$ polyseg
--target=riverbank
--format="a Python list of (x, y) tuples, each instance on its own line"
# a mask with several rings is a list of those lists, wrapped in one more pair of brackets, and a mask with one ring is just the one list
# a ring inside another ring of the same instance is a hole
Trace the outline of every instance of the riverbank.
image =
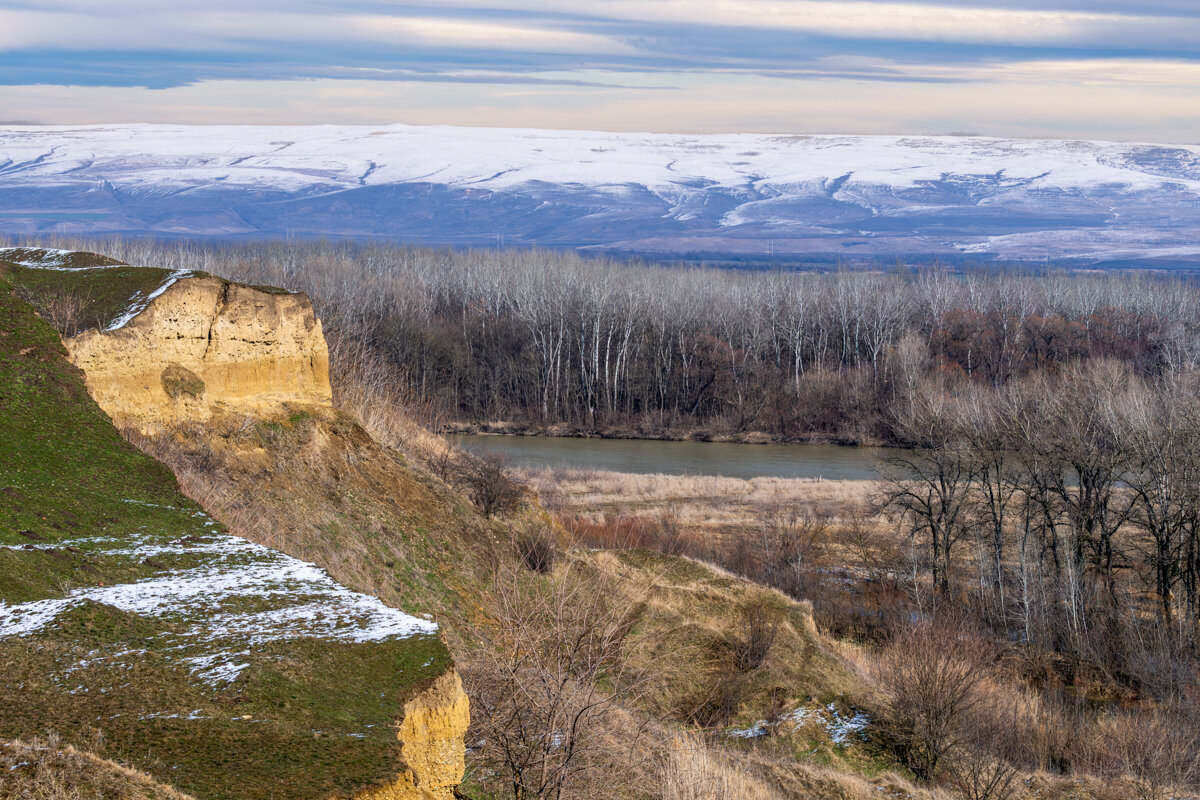
[(742, 444), (780, 444), (831, 445), (849, 447), (884, 447), (888, 444), (880, 438), (865, 436), (839, 436), (817, 433), (787, 437), (764, 431), (725, 432), (704, 428), (647, 428), (623, 426), (610, 426), (602, 428), (585, 428), (564, 423), (549, 425), (508, 421), (490, 421), (486, 422), (448, 422), (437, 426), (437, 432), (443, 435), (490, 435), (568, 438), (729, 443)]

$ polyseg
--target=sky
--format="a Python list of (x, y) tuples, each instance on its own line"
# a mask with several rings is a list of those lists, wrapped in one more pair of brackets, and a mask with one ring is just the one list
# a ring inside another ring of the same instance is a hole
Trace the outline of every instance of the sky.
[(447, 0), (427, 3), (373, 0), (0, 0), (0, 122), (54, 124), (121, 122), (265, 124), (431, 124), (677, 132), (899, 133), (1015, 136), (1200, 143), (1200, 3), (1196, 0), (931, 0), (924, 2), (857, 0)]

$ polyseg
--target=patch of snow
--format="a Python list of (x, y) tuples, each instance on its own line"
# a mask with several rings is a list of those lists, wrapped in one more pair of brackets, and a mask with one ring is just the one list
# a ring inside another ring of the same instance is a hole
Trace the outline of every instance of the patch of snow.
[[(54, 271), (60, 271), (73, 272), (107, 268), (102, 266), (74, 267), (65, 266), (67, 259), (76, 252), (64, 249), (40, 248), (0, 248), (0, 259), (17, 265)], [(38, 257), (30, 257), (35, 253)]]
[(188, 270), (180, 270), (170, 274), (159, 287), (147, 295), (143, 295), (139, 292), (130, 300), (130, 304), (124, 313), (104, 329), (108, 332), (114, 331), (123, 327), (139, 314), (155, 299), (161, 295), (175, 283), (182, 278), (190, 277), (193, 273)]
[[(167, 654), (208, 684), (232, 682), (250, 664), (244, 657), (260, 646), (279, 641), (312, 638), (348, 643), (378, 642), (437, 632), (437, 624), (387, 606), (375, 597), (355, 592), (335, 582), (324, 570), (266, 547), (207, 528), (208, 517), (199, 514), (200, 532), (174, 541), (150, 539), (117, 541), (112, 539), (77, 540), (93, 557), (122, 557), (141, 560), (154, 555), (177, 554), (200, 560), (190, 568), (166, 570), (137, 582), (83, 587), (70, 591), (66, 596), (13, 604), (0, 601), (0, 638), (31, 636), (51, 627), (59, 616), (88, 602), (152, 618), (171, 618), (178, 632), (163, 633), (158, 652)], [(91, 651), (66, 670), (65, 674), (95, 666), (117, 666), (144, 653), (138, 649), (111, 653)]]
[[(234, 682), (241, 673), (250, 666), (247, 662), (237, 663), (230, 660), (210, 666), (196, 666), (192, 672), (209, 684), (228, 683)], [(198, 661), (212, 663), (213, 657), (204, 657), (199, 659), (188, 659), (193, 662)]]
[(823, 707), (808, 707), (802, 706), (780, 717), (778, 721), (773, 723), (766, 720), (759, 720), (749, 727), (742, 729), (733, 729), (726, 734), (731, 737), (749, 739), (760, 738), (786, 727), (794, 729), (800, 727), (809, 722), (814, 722), (824, 728), (833, 743), (839, 747), (846, 747), (858, 740), (865, 740), (867, 736), (864, 732), (870, 723), (870, 717), (862, 711), (856, 711), (849, 717), (843, 716), (833, 703)]

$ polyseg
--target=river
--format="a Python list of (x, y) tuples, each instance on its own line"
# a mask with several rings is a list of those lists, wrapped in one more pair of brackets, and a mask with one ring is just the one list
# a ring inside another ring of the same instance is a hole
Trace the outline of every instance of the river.
[(874, 469), (875, 455), (888, 449), (812, 444), (751, 444), (618, 439), (484, 435), (462, 435), (450, 437), (467, 450), (497, 452), (516, 466), (561, 467), (645, 474), (651, 473), (713, 475), (748, 479), (758, 477), (820, 478), (830, 480), (869, 480), (877, 477)]

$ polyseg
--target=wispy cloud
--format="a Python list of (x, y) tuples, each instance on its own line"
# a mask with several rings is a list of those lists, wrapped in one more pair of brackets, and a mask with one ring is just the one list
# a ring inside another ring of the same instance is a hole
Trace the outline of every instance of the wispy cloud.
[(134, 20), (108, 10), (90, 13), (76, 11), (55, 12), (0, 8), (0, 50), (17, 51), (49, 48), (95, 52), (132, 50), (173, 51), (215, 50), (219, 52), (252, 50), (255, 44), (285, 41), (353, 44), (367, 42), (401, 46), (447, 47), (505, 51), (511, 50), (546, 53), (634, 53), (636, 49), (612, 37), (545, 26), (423, 16), (401, 16), (374, 14), (301, 13), (246, 10), (160, 11), (139, 13)]
[[(320, 0), (174, 0), (169, 6), (157, 0), (0, 0), (0, 86), (76, 86), (73, 97), (99, 97), (102, 87), (144, 87), (204, 98), (205, 113), (216, 119), (245, 120), (246, 108), (207, 92), (184, 92), (183, 87), (205, 85), (260, 87), (294, 81), (346, 89), (364, 82), (489, 87), (448, 93), (472, 108), (441, 110), (448, 119), (504, 123), (514, 118), (556, 120), (575, 113), (584, 127), (601, 97), (625, 128), (660, 116), (645, 95), (677, 89), (668, 106), (688, 96), (703, 106), (704, 88), (714, 97), (736, 82), (740, 97), (712, 115), (726, 129), (799, 128), (819, 126), (784, 112), (781, 91), (821, 98), (841, 110), (824, 118), (846, 120), (846, 103), (859, 103), (859, 130), (902, 123), (894, 114), (881, 112), (873, 87), (911, 86), (916, 98), (950, 95), (935, 85), (968, 87), (1024, 118), (1015, 86), (1068, 89), (1078, 104), (1114, 92), (1124, 93), (1125, 113), (1163, 120), (1179, 136), (1195, 125), (1179, 101), (1173, 114), (1155, 98), (1169, 89), (1178, 98), (1200, 93), (1200, 5), (1191, 0), (933, 0), (918, 2), (862, 0)], [(926, 102), (929, 128), (986, 129), (949, 106), (937, 115)], [(305, 121), (309, 118), (283, 100), (291, 91), (260, 92), (277, 121)], [(19, 112), (39, 118), (48, 116), (35, 107)], [(833, 104), (826, 90), (833, 84), (841, 93)], [(806, 105), (806, 113), (821, 116), (820, 106)]]
[[(555, 8), (582, 16), (625, 21), (682, 23), (770, 30), (784, 29), (852, 39), (871, 39), (1017, 45), (1072, 45), (1133, 47), (1144, 45), (1183, 47), (1200, 43), (1200, 22), (1195, 9), (1183, 14), (1184, 6), (1168, 7), (1167, 14), (1141, 12), (1138, 5), (1131, 3), (1102, 10), (1062, 9), (998, 7), (985, 4), (878, 2), (852, 0), (581, 0), (556, 3)], [(545, 9), (545, 4), (523, 0), (498, 0), (486, 7), (530, 11)], [(447, 0), (450, 6), (479, 9), (481, 5), (470, 0)]]

